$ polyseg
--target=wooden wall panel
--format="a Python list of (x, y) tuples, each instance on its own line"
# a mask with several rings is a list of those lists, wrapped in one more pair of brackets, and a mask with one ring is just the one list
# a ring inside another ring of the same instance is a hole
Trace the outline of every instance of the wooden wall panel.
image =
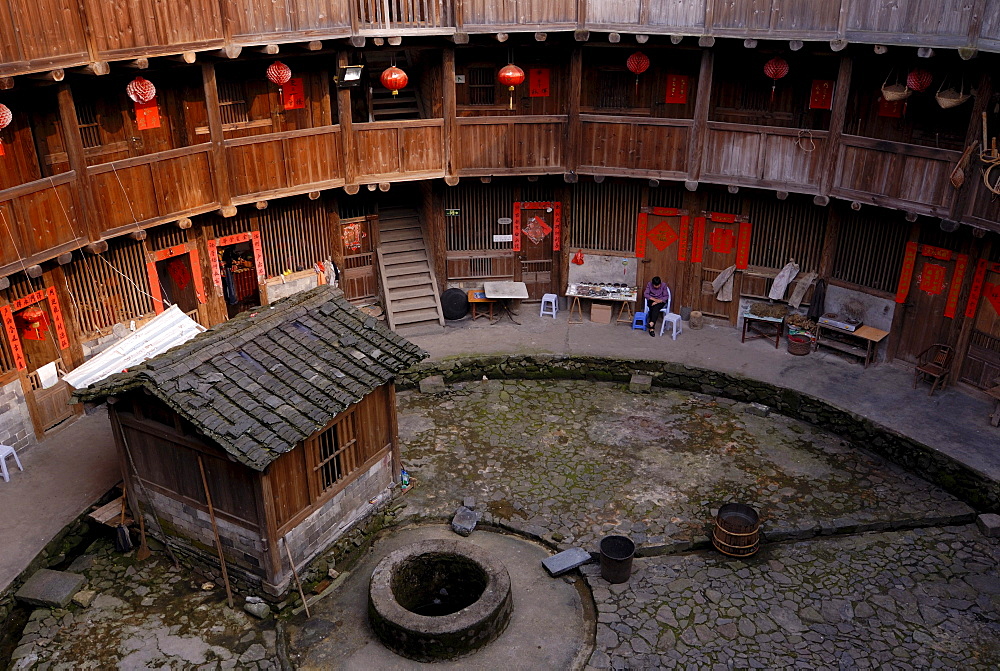
[(906, 39), (908, 35), (951, 37), (959, 43), (966, 43), (973, 12), (973, 3), (966, 0), (896, 0), (890, 3), (883, 0), (850, 0), (846, 31), (849, 35), (854, 32), (882, 34), (895, 33), (897, 38), (893, 41), (919, 43), (916, 39)]
[(557, 123), (548, 123), (542, 124), (526, 123), (524, 124), (514, 124), (514, 153), (511, 167), (520, 168), (536, 168), (543, 169), (561, 166), (563, 153), (563, 124)]
[(987, 46), (993, 50), (1000, 50), (1000, 0), (985, 0), (984, 10), (981, 18), (980, 31), (979, 36), (984, 42), (983, 46)]
[(26, 255), (25, 244), (20, 234), (20, 228), (13, 201), (2, 201), (0, 205), (0, 240), (4, 240), (0, 247), (0, 267), (17, 262), (22, 257), (19, 255)]
[(575, 23), (577, 16), (577, 0), (518, 0), (517, 6), (518, 18), (518, 24), (536, 24), (549, 25), (563, 23)]
[(398, 149), (398, 142), (399, 128), (391, 128), (363, 129), (364, 123), (353, 126), (355, 133), (355, 164), (358, 168), (359, 174), (372, 175), (397, 173), (401, 172), (401, 162)]
[(688, 172), (687, 162), (690, 128), (656, 125), (636, 124), (633, 129), (633, 137), (632, 168), (637, 170), (652, 171)]
[(208, 205), (216, 201), (208, 153), (198, 153), (191, 155), (151, 163), (153, 181), (157, 196), (159, 215), (166, 215), (177, 212), (183, 212)]
[(463, 22), (464, 26), (479, 25), (510, 25), (516, 23), (517, 0), (463, 0), (462, 10), (463, 14)]
[(398, 153), (401, 158), (401, 171), (406, 172), (419, 172), (443, 169), (442, 128), (433, 126), (428, 127), (406, 128), (401, 128), (399, 132), (399, 144)]
[(826, 139), (820, 138), (804, 141), (796, 137), (787, 135), (767, 135), (764, 139), (763, 172), (762, 177), (764, 181), (776, 182), (808, 188), (813, 187), (818, 189), (822, 171), (825, 167), (826, 147)]
[(233, 195), (246, 195), (285, 187), (284, 155), (281, 140), (275, 140), (237, 146), (227, 146), (226, 151)]
[(470, 169), (501, 169), (510, 164), (507, 155), (508, 138), (511, 128), (505, 123), (498, 124), (458, 124), (453, 146), (453, 159), (457, 170)]
[(56, 59), (75, 55), (84, 56), (87, 51), (81, 16), (77, 0), (9, 0), (13, 20), (18, 32), (18, 39), (21, 50), (21, 57), (25, 60)]
[(705, 18), (705, 2), (688, 2), (684, 0), (663, 0), (659, 2), (651, 2), (649, 9), (649, 24), (659, 26), (682, 27), (694, 28), (703, 26)]
[(56, 246), (71, 242), (80, 237), (85, 237), (85, 232), (76, 222), (72, 186), (67, 184), (62, 184), (15, 198), (15, 208), (22, 225), (21, 239), (24, 244), (21, 250), (25, 255), (38, 254)]
[(766, 30), (770, 27), (771, 7), (771, 0), (713, 0), (712, 28), (723, 28), (747, 31), (759, 31)]
[(285, 149), (286, 167), (289, 186), (296, 186), (344, 178), (341, 157), (342, 153), (339, 130), (337, 132), (290, 138), (285, 141)]
[(760, 159), (762, 134), (751, 132), (740, 132), (709, 129), (705, 140), (704, 163), (704, 173), (718, 176), (739, 177), (747, 179), (759, 179), (762, 174)]
[(159, 213), (156, 203), (151, 176), (151, 169), (149, 163), (129, 168), (121, 168), (98, 173), (91, 173), (89, 180), (95, 209), (97, 213), (95, 219), (104, 231), (110, 230), (133, 223), (156, 217)]
[(346, 1), (330, 0), (219, 0), (226, 4), (226, 10), (233, 23), (232, 35), (250, 38), (258, 35), (279, 34), (303, 31), (330, 32), (337, 28), (346, 28), (350, 26), (349, 14), (351, 3)]
[(948, 179), (954, 165), (944, 160), (907, 156), (894, 156), (892, 160), (903, 162), (901, 176), (897, 186), (890, 195), (912, 202), (935, 206), (939, 206), (950, 200), (954, 192)]
[(583, 128), (579, 162), (580, 166), (607, 167), (624, 167), (631, 142), (631, 125), (624, 123), (606, 123), (595, 121), (586, 121), (582, 123)]
[(145, 47), (152, 47), (189, 44), (222, 39), (223, 35), (217, 0), (172, 0), (168, 3), (149, 0), (121, 0), (117, 2), (108, 2), (104, 0), (83, 0), (98, 51), (103, 53), (140, 50)]
[(884, 193), (889, 177), (891, 155), (861, 147), (846, 146), (841, 149), (841, 160), (839, 161), (837, 187), (852, 191), (872, 193)]
[[(5, 2), (0, 2), (0, 64), (10, 64), (15, 63), (24, 59), (20, 45), (17, 31), (12, 17), (12, 13), (9, 5)], [(5, 69), (0, 65), (0, 72)]]
[(830, 33), (837, 33), (842, 2), (849, 0), (827, 0), (823, 2), (815, 2), (815, 0), (774, 0), (772, 15), (772, 29), (800, 33), (808, 32), (813, 33), (821, 32)]
[(587, 0), (586, 11), (587, 25), (628, 24), (639, 24), (641, 0)]

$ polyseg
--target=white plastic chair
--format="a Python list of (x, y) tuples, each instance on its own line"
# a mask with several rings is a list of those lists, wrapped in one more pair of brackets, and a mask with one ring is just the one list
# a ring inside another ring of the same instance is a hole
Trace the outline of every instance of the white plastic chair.
[[(540, 317), (549, 315), (555, 318), (557, 317), (558, 307), (558, 298), (556, 294), (547, 293), (543, 295), (541, 304)], [(547, 310), (547, 305), (549, 309)]]
[(672, 295), (668, 287), (668, 294), (664, 310), (661, 313), (662, 318), (659, 336), (663, 336), (667, 322), (671, 323), (672, 327), (672, 339), (676, 340), (677, 335), (682, 331), (682, 319), (679, 314), (670, 312), (670, 308), (672, 299)]
[(15, 462), (20, 470), (24, 470), (13, 447), (5, 445), (0, 445), (0, 472), (5, 482), (9, 482), (9, 475), (6, 463), (7, 456), (13, 456)]

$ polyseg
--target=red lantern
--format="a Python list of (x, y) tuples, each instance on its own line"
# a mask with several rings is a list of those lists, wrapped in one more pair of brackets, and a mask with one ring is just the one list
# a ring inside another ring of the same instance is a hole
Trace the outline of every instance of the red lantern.
[(789, 69), (788, 63), (782, 58), (776, 57), (769, 60), (764, 66), (764, 74), (773, 79), (772, 88), (771, 100), (773, 103), (777, 80), (787, 76)]
[(266, 73), (267, 79), (278, 86), (282, 86), (287, 83), (288, 83), (291, 78), (292, 73), (289, 67), (280, 61), (276, 61), (268, 67)]
[(33, 330), (37, 330), (41, 328), (41, 321), (44, 316), (44, 312), (38, 307), (33, 306), (24, 310), (20, 315), (26, 324), (27, 328)]
[(525, 74), (523, 70), (512, 63), (507, 65), (498, 72), (498, 81), (502, 84), (508, 87), (510, 94), (510, 104), (509, 108), (513, 111), (513, 94), (515, 87), (523, 82), (525, 78)]
[(627, 60), (627, 68), (638, 77), (648, 69), (650, 65), (650, 60), (643, 52), (637, 51), (629, 56)]
[(922, 69), (914, 69), (908, 73), (906, 81), (907, 87), (917, 92), (923, 92), (932, 84), (933, 78), (931, 73)]
[(381, 73), (380, 80), (383, 86), (391, 91), (393, 96), (398, 95), (398, 91), (406, 86), (408, 82), (408, 76), (403, 70), (395, 66), (391, 66)]
[(144, 104), (150, 102), (156, 95), (156, 90), (154, 85), (149, 81), (142, 77), (137, 77), (129, 83), (126, 88), (126, 93), (134, 102)]
[(11, 111), (5, 104), (0, 104), (0, 130), (2, 130), (8, 126), (12, 121), (13, 116)]

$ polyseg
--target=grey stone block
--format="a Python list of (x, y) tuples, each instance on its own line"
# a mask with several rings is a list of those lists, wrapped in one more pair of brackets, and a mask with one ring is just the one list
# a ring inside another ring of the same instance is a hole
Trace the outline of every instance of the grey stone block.
[(749, 403), (745, 412), (748, 414), (764, 417), (768, 417), (771, 410), (768, 406), (758, 403)]
[(631, 376), (629, 388), (629, 391), (633, 393), (650, 393), (652, 384), (652, 376), (648, 375), (635, 373)]
[(452, 529), (461, 536), (469, 536), (475, 528), (478, 521), (478, 517), (476, 513), (465, 506), (458, 507), (458, 509), (451, 523)]
[(469, 496), (463, 497), (463, 506), (470, 509), (470, 510), (474, 510), (476, 506), (476, 501), (475, 497)]
[(561, 575), (582, 565), (591, 561), (591, 557), (590, 553), (583, 549), (578, 547), (574, 547), (542, 560), (542, 565), (553, 578)]
[(17, 592), (15, 596), (18, 600), (31, 605), (51, 607), (65, 607), (86, 582), (84, 576), (77, 574), (46, 569), (40, 569), (31, 576)]
[(437, 394), (446, 392), (447, 388), (443, 380), (443, 376), (438, 375), (436, 376), (432, 376), (422, 379), (419, 383), (419, 388), (421, 393), (430, 394)]
[(985, 537), (996, 537), (1000, 536), (1000, 514), (990, 513), (986, 513), (978, 515), (976, 522), (978, 527)]

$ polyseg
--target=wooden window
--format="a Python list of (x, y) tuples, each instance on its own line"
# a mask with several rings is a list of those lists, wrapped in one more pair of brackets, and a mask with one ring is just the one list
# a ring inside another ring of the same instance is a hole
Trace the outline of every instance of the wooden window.
[(623, 71), (617, 71), (606, 70), (598, 72), (598, 98), (597, 107), (603, 109), (619, 109), (632, 107), (632, 95), (635, 89), (634, 75)]
[(96, 108), (96, 104), (92, 101), (76, 100), (76, 108), (79, 128), (83, 145), (86, 148), (91, 148), (101, 146), (101, 136)]
[(124, 243), (113, 241), (105, 254), (77, 256), (74, 261), (65, 267), (67, 289), (71, 297), (78, 332), (82, 339), (102, 335), (116, 324), (146, 317), (154, 312), (146, 270), (144, 249), (141, 242)]
[(602, 183), (582, 182), (577, 186), (573, 207), (572, 246), (601, 252), (634, 252), (637, 220), (641, 205), (641, 187), (631, 182), (608, 182)]
[(219, 106), (223, 124), (244, 123), (250, 121), (246, 89), (244, 83), (240, 81), (218, 81)]
[(352, 410), (338, 422), (314, 438), (308, 448), (314, 451), (316, 488), (321, 494), (327, 492), (364, 461), (364, 455), (360, 449), (355, 418), (355, 414)]
[(268, 277), (277, 277), (287, 270), (294, 272), (312, 268), (315, 263), (334, 258), (334, 232), (322, 201), (312, 201), (302, 198), (276, 202), (260, 213), (259, 226), (261, 232), (264, 257)]
[(882, 215), (853, 213), (843, 217), (838, 234), (836, 258), (832, 275), (835, 279), (889, 293), (896, 289), (910, 225), (904, 223), (901, 218), (894, 221)]
[(467, 87), (470, 105), (496, 105), (496, 70), (492, 67), (469, 67), (467, 74)]
[(749, 203), (749, 219), (753, 227), (749, 260), (751, 266), (779, 269), (794, 258), (802, 273), (818, 271), (826, 227), (827, 209), (815, 207), (807, 201), (794, 201), (790, 198), (787, 202), (753, 199)]

